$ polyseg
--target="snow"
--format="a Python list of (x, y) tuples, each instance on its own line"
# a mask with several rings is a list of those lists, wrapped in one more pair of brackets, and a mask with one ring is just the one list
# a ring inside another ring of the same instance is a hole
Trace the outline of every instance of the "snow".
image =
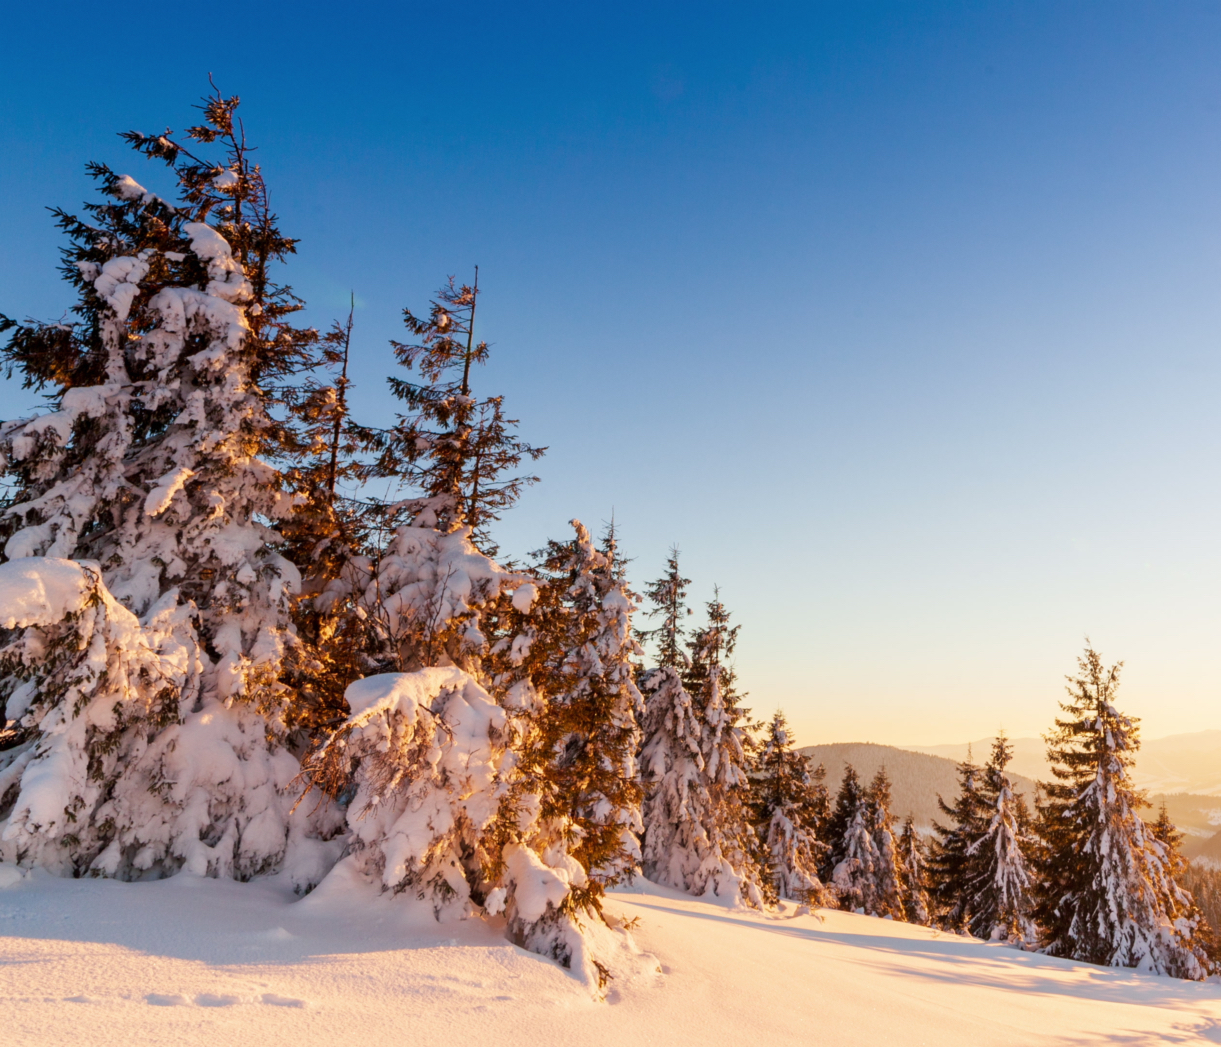
[(31, 626), (43, 626), (59, 622), (69, 613), (79, 610), (91, 584), (91, 578), (77, 562), (61, 559), (32, 557), (12, 560), (0, 565), (0, 628), (9, 629)]
[(718, 905), (645, 884), (609, 895), (608, 912), (640, 921), (633, 936), (661, 962), (616, 979), (608, 1002), (594, 1002), (585, 986), (558, 965), (506, 942), (500, 920), (436, 922), (431, 907), (356, 881), (321, 887), (301, 901), (275, 879), (245, 884), (184, 875), (145, 884), (33, 875), (0, 880), (0, 1001), (7, 1044), (20, 1047), (76, 1042), (102, 1047), (139, 1044), (205, 1047), (292, 1043), (297, 1047), (359, 1042), (494, 1043), (501, 1047), (620, 1047), (624, 1044), (933, 1045), (940, 1047), (1095, 1044), (1206, 1044), (1221, 1041), (1221, 988), (1059, 960), (903, 924), (839, 912), (767, 915)]

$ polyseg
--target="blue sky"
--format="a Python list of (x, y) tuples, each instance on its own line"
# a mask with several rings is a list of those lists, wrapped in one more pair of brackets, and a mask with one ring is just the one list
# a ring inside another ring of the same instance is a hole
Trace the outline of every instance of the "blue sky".
[[(6, 61), (0, 68), (0, 312), (54, 319), (71, 301), (54, 271), (58, 241), (44, 206), (75, 207), (89, 192), (82, 165), (98, 158), (158, 189), (156, 169), (125, 153), (114, 131), (186, 126), (210, 71), (225, 92), (239, 94), (286, 229), (303, 240), (288, 277), (324, 326), (357, 294), (358, 410), (375, 422), (393, 414), (384, 383), (403, 305), (421, 307), (444, 276), (481, 266), (483, 335), (495, 345), (481, 388), (504, 393), (528, 440), (551, 446), (533, 488), (499, 532), (507, 551), (534, 549), (576, 515), (595, 527), (615, 513), (639, 582), (656, 575), (673, 541), (702, 601), (716, 581), (743, 627), (738, 671), (759, 713), (783, 706), (803, 741), (866, 740), (919, 744), (1045, 729), (1085, 634), (1128, 667), (1126, 702), (1152, 736), (1221, 725), (1221, 685), (1211, 663), (1221, 625), (1218, 308), (1221, 147), (1221, 6), (1111, 3), (567, 4), (251, 4), (206, 15), (198, 6), (118, 9), (71, 3), (6, 11)], [(9, 387), (6, 417), (23, 410), (24, 395)]]

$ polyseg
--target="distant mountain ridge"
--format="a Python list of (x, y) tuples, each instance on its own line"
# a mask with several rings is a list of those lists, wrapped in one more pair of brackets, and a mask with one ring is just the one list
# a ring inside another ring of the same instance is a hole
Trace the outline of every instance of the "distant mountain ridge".
[[(1133, 778), (1140, 788), (1159, 794), (1185, 793), (1221, 798), (1221, 730), (1204, 730), (1142, 741), (1133, 770)], [(1015, 772), (1036, 779), (1047, 779), (1046, 744), (1040, 737), (1011, 738), (1014, 751), (1011, 767)], [(959, 761), (965, 758), (969, 746), (976, 761), (986, 760), (993, 738), (984, 738), (972, 742), (931, 746), (907, 746), (909, 750)]]
[[(837, 743), (804, 747), (800, 749), (815, 765), (822, 764), (827, 770), (826, 784), (833, 797), (838, 790), (847, 764), (851, 764), (866, 785), (883, 765), (892, 783), (892, 810), (896, 818), (902, 821), (910, 812), (919, 830), (930, 832), (934, 820), (945, 822), (937, 804), (938, 793), (950, 804), (957, 795), (959, 787), (955, 760), (899, 748), (868, 743)], [(1034, 781), (1016, 773), (1013, 777), (1016, 788), (1031, 801), (1034, 793)]]
[[(815, 765), (822, 764), (827, 771), (826, 784), (833, 798), (839, 787), (847, 764), (851, 764), (865, 784), (884, 766), (892, 783), (892, 812), (899, 822), (910, 813), (917, 827), (926, 834), (932, 831), (933, 821), (946, 822), (937, 805), (938, 793), (950, 804), (958, 794), (957, 762), (966, 756), (968, 744), (910, 749), (867, 743), (836, 743), (803, 747), (799, 750)], [(1170, 781), (1197, 781), (1201, 772), (1207, 773), (1208, 739), (1200, 736), (1217, 735), (1221, 743), (1221, 730), (1161, 739), (1148, 744), (1155, 749), (1157, 762), (1138, 766), (1137, 784), (1148, 791), (1154, 807), (1145, 814), (1152, 819), (1161, 803), (1165, 802), (1171, 819), (1184, 834), (1183, 853), (1221, 867), (1221, 795), (1192, 791), (1165, 792), (1152, 789), (1145, 782), (1167, 782), (1168, 775), (1157, 776), (1157, 768), (1176, 750), (1167, 745), (1158, 753), (1157, 742), (1193, 745), (1201, 756), (1197, 765), (1188, 764)], [(1024, 746), (1025, 759), (1012, 761), (1012, 778), (1019, 793), (1032, 805), (1036, 787), (1035, 778), (1023, 772), (1031, 768), (1039, 778), (1048, 778), (1045, 761), (1032, 768), (1031, 746)], [(970, 743), (975, 762), (984, 763), (991, 748), (991, 738)], [(962, 753), (957, 758), (929, 751), (932, 749)], [(1036, 742), (1043, 752), (1044, 744), (1040, 739), (1018, 739), (1023, 742)]]

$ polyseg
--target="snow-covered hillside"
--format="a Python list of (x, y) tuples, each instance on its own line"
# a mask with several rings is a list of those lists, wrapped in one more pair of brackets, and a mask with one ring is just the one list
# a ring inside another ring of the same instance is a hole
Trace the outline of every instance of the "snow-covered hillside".
[(1221, 1042), (1221, 984), (1193, 983), (1053, 959), (907, 925), (839, 912), (762, 914), (724, 908), (643, 883), (609, 897), (611, 911), (640, 921), (634, 933), (642, 954), (604, 1003), (593, 1002), (586, 987), (553, 963), (506, 943), (502, 929), (477, 920), (438, 924), (426, 907), (335, 878), (300, 902), (270, 879), (248, 885), (183, 875), (152, 883), (60, 879), (37, 873), (0, 891), (0, 1001), (5, 1043), (20, 1047), (67, 1043), (98, 1047), (138, 1044), (184, 1047), (414, 1043), (495, 1043), (499, 1047), (560, 1045), (902, 1045), (1201, 1044)]

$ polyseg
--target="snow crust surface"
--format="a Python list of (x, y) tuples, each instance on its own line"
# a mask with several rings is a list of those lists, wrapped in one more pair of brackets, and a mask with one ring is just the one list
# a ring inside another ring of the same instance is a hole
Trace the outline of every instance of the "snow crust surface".
[(274, 878), (243, 884), (186, 875), (149, 883), (63, 879), (0, 866), (15, 875), (0, 879), (0, 1001), (5, 1043), (20, 1047), (68, 1042), (89, 1045), (329, 1045), (339, 1043), (493, 1043), (507, 1047), (569, 1044), (620, 1047), (625, 1044), (936, 1045), (1204, 1044), (1221, 1042), (1221, 984), (1178, 981), (1049, 958), (899, 923), (839, 912), (762, 914), (719, 905), (644, 883), (608, 897), (609, 912), (640, 921), (633, 935), (663, 966), (621, 974), (605, 1003), (594, 1002), (583, 984), (555, 964), (506, 942), (497, 920), (436, 921), (428, 905), (384, 894), (358, 877), (333, 877), (301, 901)]

